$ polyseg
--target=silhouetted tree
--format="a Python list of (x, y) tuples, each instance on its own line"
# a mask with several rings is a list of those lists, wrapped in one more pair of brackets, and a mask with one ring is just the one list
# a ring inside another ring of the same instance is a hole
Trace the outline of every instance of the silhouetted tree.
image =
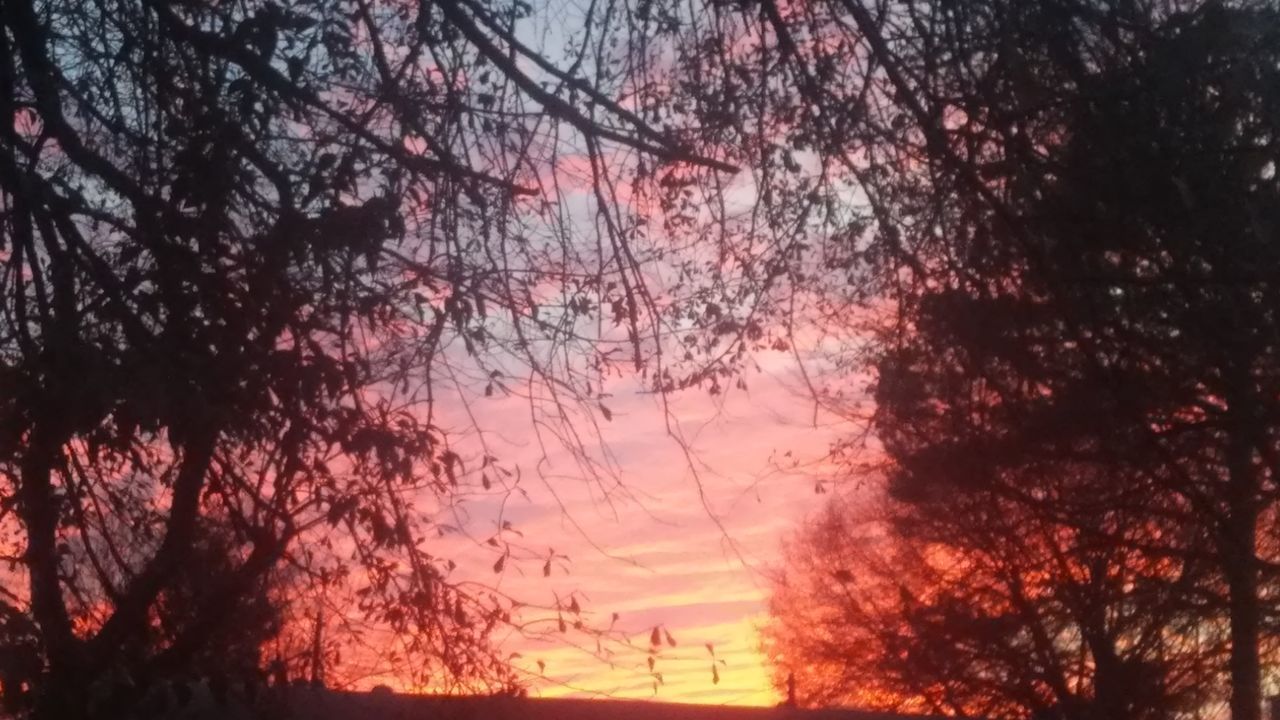
[[(341, 586), (365, 618), (396, 633), (414, 679), (446, 692), (511, 686), (513, 673), (486, 643), (489, 631), (509, 619), (513, 603), (498, 592), (450, 579), (451, 561), (433, 554), (426, 539), (447, 531), (433, 513), (471, 492), (512, 490), (515, 472), (491, 454), (483, 438), (455, 449), (446, 429), (465, 426), (468, 404), (493, 395), (527, 397), (532, 422), (580, 450), (615, 367), (643, 374), (661, 391), (729, 376), (762, 332), (734, 319), (746, 313), (731, 261), (670, 254), (671, 238), (691, 222), (696, 191), (714, 195), (737, 150), (721, 123), (694, 123), (662, 66), (673, 4), (593, 5), (559, 21), (546, 56), (532, 46), (541, 19), (526, 2), (321, 0), (203, 3), (150, 0), (4, 2), (0, 35), (0, 195), (4, 233), (0, 249), (0, 522), (8, 560), (0, 614), (5, 702), (34, 702), (35, 717), (83, 717), (95, 682), (121, 674), (137, 679), (199, 670), (203, 657), (240, 647), (227, 628), (244, 620), (274, 570), (287, 565), (305, 587)], [(697, 339), (666, 363), (659, 352), (673, 329)], [(649, 285), (667, 271), (682, 278), (658, 303)], [(492, 540), (501, 570), (516, 537), (503, 531)]]
[[(1135, 547), (1196, 530), (1159, 523), (1147, 511), (1104, 500), (1074, 518), (988, 492), (958, 494), (948, 491), (906, 501), (883, 497), (858, 503), (854, 494), (839, 496), (788, 545), (771, 602), (765, 642), (779, 684), (793, 673), (807, 705), (843, 704), (879, 709), (990, 718), (1060, 718), (1064, 720), (1193, 717), (1210, 706), (1222, 684), (1214, 682), (1225, 638), (1221, 626), (1206, 622), (1194, 596), (1197, 568)], [(1037, 486), (1046, 502), (1105, 490), (1106, 483), (1077, 468), (1075, 473), (1043, 479)]]
[[(865, 3), (849, 0), (784, 11), (762, 2), (782, 59), (790, 65), (823, 168), (844, 169), (858, 179), (856, 205), (866, 209), (828, 254), (830, 266), (849, 269), (852, 291), (834, 285), (828, 318), (854, 318), (865, 345), (843, 360), (876, 373), (872, 427), (891, 463), (889, 489), (902, 499), (942, 492), (969, 508), (969, 497), (1036, 496), (1043, 481), (1081, 463), (1096, 468), (1132, 502), (1149, 498), (1153, 522), (1167, 511), (1200, 532), (1158, 541), (1176, 562), (1210, 563), (1197, 581), (1197, 592), (1218, 597), (1202, 621), (1229, 625), (1231, 713), (1236, 720), (1260, 718), (1267, 625), (1276, 617), (1276, 476), (1280, 434), (1279, 274), (1280, 183), (1276, 175), (1280, 130), (1280, 21), (1273, 4), (1242, 2), (1049, 2)], [(1071, 507), (1079, 497), (1052, 500)]]

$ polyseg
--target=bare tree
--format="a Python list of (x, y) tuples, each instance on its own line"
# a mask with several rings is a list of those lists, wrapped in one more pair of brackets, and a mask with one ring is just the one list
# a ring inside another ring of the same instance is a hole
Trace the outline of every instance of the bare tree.
[(1223, 696), (1224, 624), (1212, 622), (1195, 590), (1203, 568), (1173, 559), (1161, 549), (1170, 543), (1194, 541), (1195, 528), (1156, 521), (1149, 510), (1117, 501), (1106, 478), (1078, 469), (1037, 483), (1037, 503), (995, 492), (957, 494), (944, 491), (909, 499), (841, 494), (789, 544), (777, 580), (764, 637), (779, 685), (794, 673), (800, 699), (809, 705), (843, 704), (880, 709), (991, 718), (1165, 718), (1202, 716)]
[(1211, 562), (1198, 591), (1220, 596), (1204, 622), (1230, 627), (1229, 675), (1233, 718), (1257, 720), (1262, 710), (1268, 623), (1274, 618), (1277, 402), (1276, 220), (1280, 199), (1276, 176), (1278, 18), (1266, 3), (1187, 2), (864, 3), (851, 0), (786, 8), (763, 1), (760, 40), (787, 74), (798, 107), (795, 137), (814, 153), (813, 165), (857, 180), (848, 203), (864, 210), (822, 257), (837, 273), (823, 288), (827, 322), (853, 317), (860, 343), (836, 361), (874, 377), (874, 407), (863, 413), (892, 464), (890, 486), (907, 497), (935, 485), (961, 498), (1021, 479), (1031, 493), (1041, 480), (1077, 463), (1108, 465), (1129, 496), (1157, 498), (1152, 516), (1176, 507), (1181, 521), (1201, 528), (1194, 543), (1176, 548), (1183, 561)]
[[(440, 510), (470, 493), (514, 491), (518, 471), (493, 455), (481, 431), (454, 443), (470, 403), (513, 394), (528, 399), (531, 422), (579, 452), (598, 417), (609, 418), (603, 383), (614, 372), (643, 373), (657, 391), (723, 382), (764, 335), (757, 325), (733, 320), (749, 313), (740, 265), (702, 253), (674, 254), (680, 237), (716, 252), (692, 227), (694, 196), (715, 197), (743, 154), (722, 123), (696, 123), (667, 78), (676, 4), (609, 2), (543, 16), (523, 2), (320, 0), (204, 4), (133, 0), (42, 2), (5, 2), (0, 45), (0, 197), (3, 201), (0, 290), (0, 516), (10, 567), (0, 603), (6, 659), (38, 646), (37, 660), (0, 667), (6, 702), (42, 718), (87, 716), (95, 683), (124, 674), (136, 683), (197, 669), (272, 574), (287, 569), (298, 584), (350, 598), (367, 621), (394, 631), (415, 680), (447, 692), (507, 688), (516, 678), (487, 642), (491, 629), (510, 620), (516, 600), (452, 577), (453, 562), (431, 552)], [(226, 566), (196, 590), (190, 571), (215, 529)], [(492, 538), (497, 572), (518, 547), (503, 529)], [(676, 331), (691, 340), (667, 363), (662, 352)], [(668, 272), (681, 279), (656, 293), (654, 283)], [(554, 38), (535, 41), (555, 19)]]

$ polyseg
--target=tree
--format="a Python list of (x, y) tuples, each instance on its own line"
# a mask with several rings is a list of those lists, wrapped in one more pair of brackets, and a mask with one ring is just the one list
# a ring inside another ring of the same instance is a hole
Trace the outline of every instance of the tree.
[(1185, 526), (1156, 526), (1147, 512), (1108, 500), (1096, 502), (1092, 511), (1069, 517), (1045, 508), (1078, 494), (1105, 491), (1106, 480), (1079, 469), (1040, 482), (1046, 504), (1031, 505), (994, 493), (933, 493), (927, 498), (857, 501), (852, 494), (840, 495), (788, 545), (772, 598), (764, 639), (779, 684), (794, 672), (802, 701), (810, 705), (844, 704), (883, 710), (993, 718), (1196, 718), (1220, 696), (1222, 626), (1205, 622), (1193, 592), (1199, 569), (1138, 548), (1158, 539), (1197, 532)]
[[(458, 0), (405, 4), (352, 0), (204, 3), (116, 0), (36, 2), (5, 2), (0, 37), (1, 184), (4, 236), (0, 251), (0, 519), (12, 572), (3, 585), (3, 658), (40, 648), (33, 665), (0, 667), (6, 702), (32, 702), (35, 718), (85, 717), (93, 683), (121, 673), (141, 679), (193, 671), (273, 571), (286, 566), (309, 587), (343, 587), (367, 618), (397, 632), (418, 681), (447, 692), (508, 687), (515, 678), (486, 642), (490, 629), (509, 620), (515, 602), (493, 590), (451, 579), (452, 562), (431, 552), (433, 511), (476, 491), (512, 491), (515, 475), (484, 444), (454, 445), (466, 404), (497, 394), (528, 397), (534, 422), (576, 442), (575, 420), (608, 415), (602, 383), (619, 368), (646, 375), (660, 391), (730, 376), (761, 332), (731, 320), (745, 312), (732, 263), (668, 253), (668, 241), (685, 226), (694, 190), (715, 193), (735, 157), (723, 123), (694, 124), (677, 103), (681, 90), (655, 81), (671, 26), (667, 4), (593, 6), (562, 32), (563, 56), (541, 55), (527, 40), (528, 4)], [(227, 566), (218, 581), (191, 593), (186, 573), (215, 529)], [(665, 363), (661, 352), (672, 329), (705, 339)], [(504, 529), (493, 537), (499, 571), (517, 543)], [(683, 278), (656, 302), (655, 267)], [(657, 207), (619, 201), (621, 185)], [(566, 210), (574, 203), (590, 206), (586, 223)], [(586, 168), (586, 189), (569, 191)]]
[[(1279, 31), (1274, 7), (1251, 3), (1008, 2), (865, 4), (832, 3), (773, 23), (796, 75), (816, 80), (798, 83), (824, 163), (855, 173), (866, 211), (834, 258), (857, 270), (853, 293), (836, 285), (827, 306), (860, 308), (864, 343), (853, 366), (876, 373), (872, 425), (892, 466), (889, 486), (902, 497), (948, 491), (959, 505), (973, 493), (1021, 491), (1032, 497), (1043, 480), (1079, 463), (1107, 468), (1106, 477), (1153, 501), (1152, 518), (1169, 507), (1202, 532), (1161, 550), (1184, 562), (1210, 560), (1199, 591), (1220, 597), (1217, 612), (1204, 619), (1229, 625), (1231, 713), (1238, 720), (1260, 717), (1266, 633), (1274, 608), (1277, 427), (1277, 244), (1280, 192), (1276, 176)], [(857, 59), (844, 65), (863, 79), (849, 92), (820, 80), (836, 51)]]

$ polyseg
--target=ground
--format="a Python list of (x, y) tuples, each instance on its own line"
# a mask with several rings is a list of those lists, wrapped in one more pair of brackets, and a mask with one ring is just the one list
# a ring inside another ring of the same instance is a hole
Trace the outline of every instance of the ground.
[(302, 690), (297, 693), (292, 704), (294, 717), (310, 720), (908, 720), (922, 720), (918, 717), (842, 709), (810, 710), (682, 704), (620, 700), (544, 699), (497, 697), (449, 698), (371, 693), (340, 693), (325, 691)]

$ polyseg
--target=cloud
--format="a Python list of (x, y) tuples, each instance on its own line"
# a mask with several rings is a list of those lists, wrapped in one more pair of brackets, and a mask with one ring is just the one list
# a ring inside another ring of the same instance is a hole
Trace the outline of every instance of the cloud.
[[(562, 451), (500, 439), (525, 436), (508, 400), (491, 404), (501, 410), (481, 422), (497, 429), (493, 441), (503, 456), (528, 469), (519, 485), (528, 496), (482, 497), (471, 500), (468, 532), (480, 540), (496, 532), (495, 512), (522, 534), (521, 544), (532, 554), (553, 550), (568, 557), (548, 579), (542, 576), (542, 559), (514, 560), (500, 580), (503, 591), (531, 601), (579, 596), (587, 621), (607, 627), (613, 612), (619, 615), (616, 627), (632, 634), (636, 649), (614, 648), (613, 666), (594, 656), (594, 641), (569, 633), (561, 641), (510, 636), (504, 639), (504, 651), (520, 653), (525, 668), (536, 674), (536, 659), (545, 662), (545, 680), (535, 684), (535, 692), (549, 696), (606, 694), (620, 697), (656, 697), (646, 659), (647, 635), (655, 624), (667, 628), (678, 642), (676, 648), (663, 647), (654, 664), (662, 679), (656, 699), (681, 702), (774, 704), (778, 699), (770, 687), (755, 631), (768, 589), (760, 571), (775, 562), (781, 539), (820, 504), (811, 479), (786, 469), (792, 459), (821, 457), (833, 437), (831, 428), (812, 426), (812, 407), (794, 391), (793, 365), (782, 355), (767, 358), (762, 372), (748, 379), (750, 389), (713, 399), (693, 392), (675, 397), (668, 409), (691, 452), (689, 457), (669, 435), (660, 402), (622, 380), (612, 387), (613, 422), (601, 424), (602, 441), (619, 471), (616, 485), (579, 478), (579, 460)], [(493, 548), (455, 540), (460, 571), (492, 583)], [(721, 681), (712, 683), (712, 661), (716, 662)], [(714, 661), (704, 644), (715, 647)]]

